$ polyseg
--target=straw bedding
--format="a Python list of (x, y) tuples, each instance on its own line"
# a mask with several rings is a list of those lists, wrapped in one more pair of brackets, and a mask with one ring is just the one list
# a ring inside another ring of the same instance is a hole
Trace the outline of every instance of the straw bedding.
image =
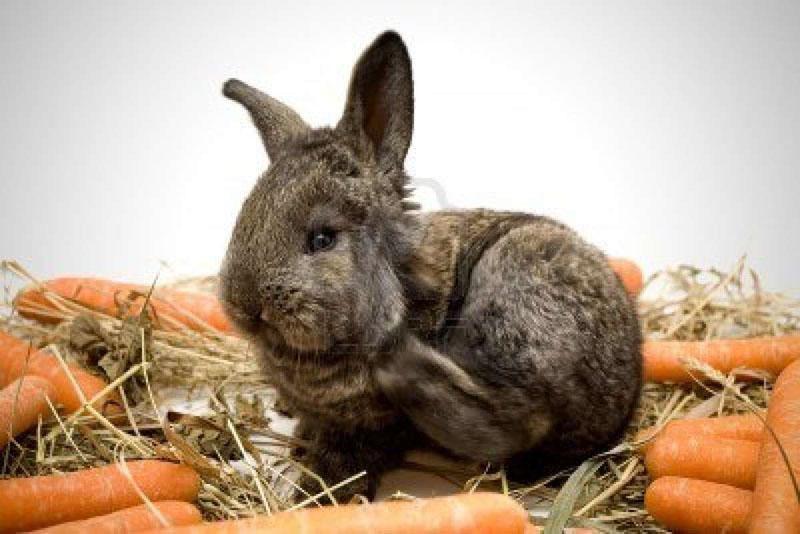
[[(122, 390), (127, 416), (124, 421), (99, 420), (97, 416), (79, 414), (46, 422), (0, 451), (0, 478), (70, 471), (111, 462), (145, 457), (181, 460), (195, 468), (204, 478), (198, 505), (207, 519), (239, 518), (314, 504), (327, 490), (347, 484), (364, 473), (354, 473), (350, 479), (321, 481), (322, 492), (290, 502), (294, 478), (305, 468), (292, 458), (291, 422), (281, 411), (267, 377), (261, 375), (246, 341), (212, 332), (168, 332), (153, 327), (154, 318), (144, 315), (123, 321), (91, 311), (53, 295), (61, 323), (48, 325), (22, 320), (11, 305), (15, 289), (37, 281), (18, 264), (4, 261), (1, 268), (5, 292), (0, 328), (50, 349), (61, 358), (80, 361)], [(649, 338), (686, 340), (777, 335), (800, 330), (800, 300), (762, 290), (758, 276), (746, 266), (744, 258), (728, 271), (681, 266), (664, 270), (649, 279), (639, 303), (643, 333)], [(410, 457), (405, 468), (428, 472), (468, 491), (477, 489), (507, 492), (525, 504), (535, 522), (542, 523), (548, 514), (563, 514), (571, 525), (593, 527), (601, 531), (664, 532), (643, 509), (643, 494), (649, 479), (639, 458), (628, 440), (606, 455), (531, 486), (520, 486), (506, 478), (501, 466), (461, 464), (449, 461)], [(743, 413), (751, 406), (765, 407), (772, 378), (741, 369), (751, 379), (744, 383), (695, 365), (697, 376), (710, 375), (704, 385), (679, 386), (647, 383), (627, 436), (630, 441), (637, 430), (675, 417)], [(179, 281), (171, 286), (185, 290), (214, 291), (214, 277)], [(389, 488), (396, 498), (413, 498), (413, 488)]]

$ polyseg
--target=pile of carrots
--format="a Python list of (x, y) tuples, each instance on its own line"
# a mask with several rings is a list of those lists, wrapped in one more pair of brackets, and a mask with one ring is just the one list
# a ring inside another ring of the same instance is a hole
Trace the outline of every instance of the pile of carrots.
[(22, 316), (46, 323), (55, 323), (61, 320), (58, 305), (48, 294), (54, 294), (92, 310), (112, 316), (118, 316), (122, 313), (132, 316), (138, 315), (146, 304), (157, 326), (169, 330), (177, 330), (184, 328), (203, 332), (214, 331), (229, 334), (233, 333), (233, 329), (217, 299), (210, 295), (159, 288), (152, 291), (150, 287), (102, 279), (65, 277), (43, 282), (39, 285), (29, 287), (20, 292), (14, 300), (15, 307)]
[[(706, 419), (678, 420), (670, 422), (653, 440), (644, 445), (645, 463), (653, 481), (645, 494), (645, 505), (652, 516), (669, 528), (688, 533), (708, 533), (712, 532), (789, 534), (800, 533), (800, 495), (792, 479), (800, 479), (800, 359), (787, 366), (777, 379), (766, 416), (766, 428), (760, 414), (740, 415)], [(647, 430), (639, 437), (648, 438), (655, 431)]]
[(33, 349), (29, 343), (0, 331), (0, 450), (14, 437), (32, 427), (42, 418), (47, 419), (58, 405), (67, 413), (73, 413), (82, 407), (85, 402), (90, 402), (90, 408), (107, 417), (113, 417), (122, 413), (122, 404), (117, 392), (104, 392), (108, 385), (105, 380), (95, 376), (76, 364), (66, 364), (53, 355)]
[[(52, 354), (33, 349), (29, 343), (0, 331), (0, 450), (14, 437), (34, 426), (38, 421), (49, 418), (57, 405), (66, 415), (77, 412), (89, 401), (90, 407), (109, 419), (122, 414), (122, 401), (115, 391), (105, 392), (107, 382), (75, 364), (65, 364)], [(139, 315), (147, 302), (149, 312), (155, 319), (156, 325), (168, 329), (188, 328), (199, 331), (213, 331), (231, 334), (232, 329), (217, 299), (209, 295), (160, 289), (152, 293), (148, 287), (105, 280), (85, 278), (59, 278), (26, 288), (17, 295), (14, 302), (16, 310), (25, 317), (47, 323), (59, 322), (61, 317), (59, 303), (50, 296), (53, 294), (91, 310), (118, 317), (122, 311), (129, 316)]]
[(187, 525), (201, 522), (201, 515), (197, 508), (190, 503), (196, 499), (200, 488), (200, 479), (194, 471), (186, 466), (155, 460), (139, 460), (65, 474), (0, 480), (0, 533), (30, 531), (35, 529), (52, 534), (91, 532), (95, 534), (106, 532), (134, 532), (162, 526), (161, 518), (173, 525)]

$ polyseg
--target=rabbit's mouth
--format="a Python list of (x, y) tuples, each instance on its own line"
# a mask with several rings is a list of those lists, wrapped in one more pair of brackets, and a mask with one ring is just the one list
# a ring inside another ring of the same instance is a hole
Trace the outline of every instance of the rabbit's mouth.
[(297, 320), (274, 320), (262, 321), (260, 325), (260, 333), (262, 338), (273, 347), (285, 347), (297, 352), (324, 352), (331, 348), (334, 343), (332, 337), (320, 331), (319, 325), (314, 328)]
[(331, 348), (333, 344), (333, 340), (326, 336), (320, 336), (318, 332), (311, 331), (304, 327), (295, 325), (283, 329), (282, 335), (286, 343), (291, 348), (303, 352), (324, 352)]

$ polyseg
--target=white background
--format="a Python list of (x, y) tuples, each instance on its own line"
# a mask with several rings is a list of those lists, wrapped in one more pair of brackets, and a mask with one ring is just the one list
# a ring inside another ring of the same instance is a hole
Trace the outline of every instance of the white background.
[[(217, 271), (238, 206), (267, 162), (259, 140), (243, 110), (219, 94), (224, 79), (236, 76), (287, 102), (315, 126), (335, 123), (342, 108), (351, 66), (362, 49), (385, 28), (400, 30), (412, 54), (416, 84), (415, 136), (407, 165), (412, 175), (438, 181), (453, 206), (525, 210), (561, 218), (610, 253), (634, 258), (648, 270), (679, 262), (728, 267), (744, 252), (773, 289), (800, 290), (796, 267), (800, 262), (800, 176), (800, 2), (497, 2), (253, 2), (38, 2), (5, 0), (0, 6), (0, 257), (19, 259), (40, 277), (81, 273), (149, 282), (164, 259), (176, 274), (205, 274)], [(428, 188), (420, 194), (427, 207), (437, 207)]]

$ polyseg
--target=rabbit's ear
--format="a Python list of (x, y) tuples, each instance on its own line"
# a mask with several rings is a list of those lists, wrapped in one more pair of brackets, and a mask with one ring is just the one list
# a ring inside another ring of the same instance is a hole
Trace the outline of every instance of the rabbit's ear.
[(354, 67), (348, 93), (348, 97), (343, 116), (337, 127), (343, 134), (365, 141), (381, 167), (402, 166), (410, 144), (413, 124), (413, 89), (411, 63), (407, 50), (400, 36), (392, 31), (387, 31), (378, 37), (362, 55)]
[(299, 136), (308, 131), (309, 127), (297, 113), (287, 106), (262, 92), (236, 79), (231, 79), (224, 84), (223, 95), (243, 105), (249, 112), (255, 125), (261, 136), (270, 160), (274, 160), (281, 148), (290, 138)]

